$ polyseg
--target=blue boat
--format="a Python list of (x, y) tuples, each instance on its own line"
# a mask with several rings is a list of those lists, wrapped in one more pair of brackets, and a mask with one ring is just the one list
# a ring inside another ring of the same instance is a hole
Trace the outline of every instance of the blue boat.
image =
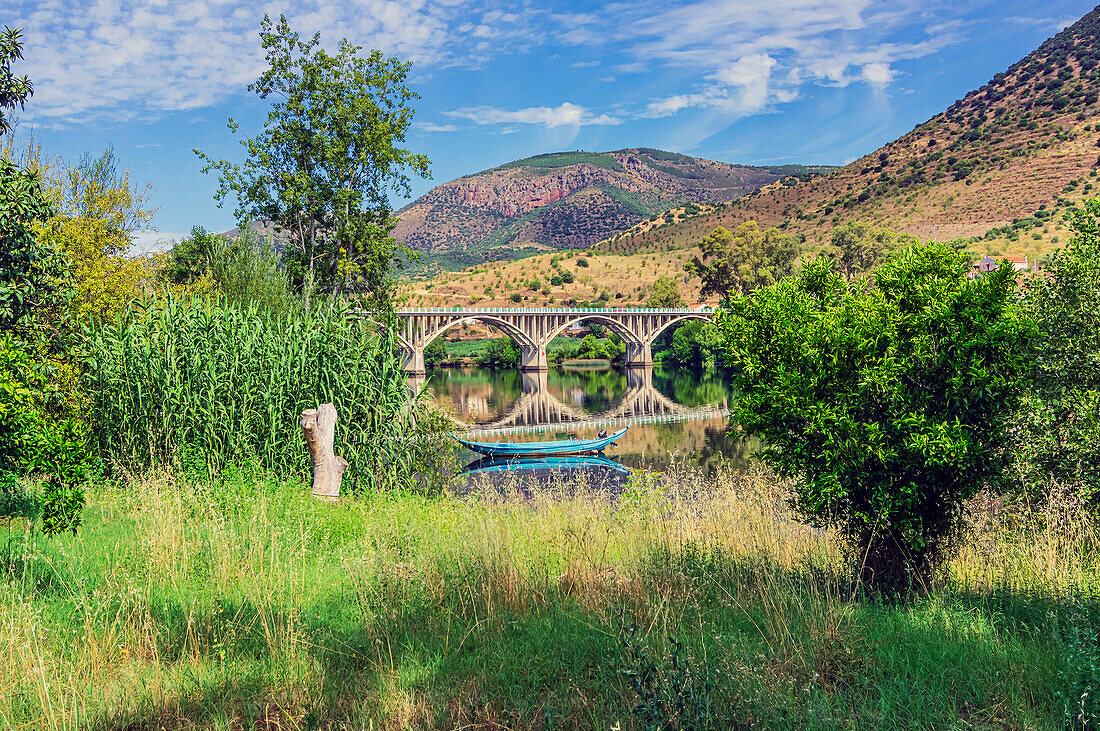
[(493, 443), (465, 440), (455, 436), (456, 440), (473, 451), (492, 457), (505, 457), (527, 455), (553, 456), (558, 455), (593, 454), (601, 452), (610, 444), (622, 437), (629, 427), (624, 428), (606, 437), (594, 439), (580, 440), (575, 439), (537, 442), (509, 442)]
[(466, 466), (464, 470), (465, 474), (482, 474), (492, 472), (600, 468), (623, 474), (630, 474), (630, 469), (603, 455), (586, 455), (584, 456), (503, 458), (484, 457)]

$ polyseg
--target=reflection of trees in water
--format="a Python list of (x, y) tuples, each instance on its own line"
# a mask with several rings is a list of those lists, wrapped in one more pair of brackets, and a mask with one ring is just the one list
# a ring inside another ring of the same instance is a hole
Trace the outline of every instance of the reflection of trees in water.
[[(603, 371), (574, 371), (554, 370), (549, 373), (547, 378), (548, 390), (569, 404), (577, 406), (592, 414), (605, 412), (613, 408), (628, 389), (627, 377), (624, 373), (611, 369)], [(580, 399), (574, 397), (578, 394), (582, 395)]]
[(653, 383), (656, 388), (671, 399), (685, 406), (692, 407), (714, 404), (728, 403), (730, 391), (723, 373), (720, 369), (701, 370), (687, 369), (668, 370), (664, 369), (654, 369)]
[(518, 370), (493, 371), (486, 369), (435, 369), (429, 371), (427, 385), (434, 390), (437, 402), (446, 407), (451, 407), (463, 421), (491, 422), (510, 409), (523, 394), (521, 374)]

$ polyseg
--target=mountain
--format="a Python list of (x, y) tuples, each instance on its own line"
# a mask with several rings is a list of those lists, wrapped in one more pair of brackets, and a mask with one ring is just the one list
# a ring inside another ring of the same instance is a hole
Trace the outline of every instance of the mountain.
[(1037, 50), (902, 137), (839, 169), (814, 178), (785, 178), (729, 203), (656, 225), (634, 226), (604, 240), (597, 248), (610, 253), (633, 253), (672, 250), (691, 245), (720, 225), (729, 229), (749, 219), (805, 235), (810, 245), (825, 241), (834, 225), (856, 218), (928, 239), (972, 238), (977, 247), (994, 253), (1023, 252), (1041, 253), (1058, 245), (1067, 234), (1063, 212), (1081, 198), (1095, 193), (1100, 137), (1100, 13), (1099, 7), (1042, 44)]
[(544, 154), (506, 164), (439, 185), (397, 213), (400, 220), (393, 236), (416, 250), (429, 253), (422, 261), (443, 265), (472, 264), (488, 260), (511, 259), (523, 252), (586, 248), (615, 233), (680, 204), (694, 204), (693, 210), (701, 210), (699, 205), (730, 201), (790, 175), (807, 178), (831, 168), (820, 166), (741, 166), (647, 148), (633, 148), (603, 153), (575, 151)]

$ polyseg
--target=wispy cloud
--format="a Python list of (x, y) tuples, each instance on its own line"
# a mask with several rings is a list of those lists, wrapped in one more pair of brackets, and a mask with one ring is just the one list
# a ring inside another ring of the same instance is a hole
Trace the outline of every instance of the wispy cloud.
[(424, 121), (426, 122), (414, 122), (413, 125), (414, 130), (422, 132), (432, 133), (451, 132), (455, 132), (461, 129), (458, 125), (450, 124), (440, 124)]
[[(164, 112), (207, 107), (242, 89), (258, 75), (264, 64), (257, 34), (263, 12), (278, 15), (279, 7), (271, 2), (253, 4), (244, 0), (190, 0), (182, 3), (163, 0), (17, 0), (13, 7), (5, 3), (5, 23), (25, 29), (25, 61), (19, 70), (35, 80), (35, 96), (27, 111), (31, 119), (107, 119), (121, 122), (158, 116)], [(293, 28), (307, 37), (317, 31), (328, 46), (344, 37), (367, 48), (377, 48), (429, 68), (480, 64), (494, 51), (507, 50), (512, 42), (530, 42), (530, 30), (523, 14), (489, 10), (451, 0), (358, 0), (344, 3), (327, 0), (300, 0), (286, 12)]]
[(488, 106), (468, 107), (445, 112), (449, 116), (468, 120), (480, 125), (514, 124), (537, 125), (548, 128), (565, 127), (579, 127), (593, 125), (614, 125), (622, 123), (620, 119), (606, 114), (595, 114), (583, 107), (566, 101), (557, 107), (531, 107), (513, 110), (509, 110)]

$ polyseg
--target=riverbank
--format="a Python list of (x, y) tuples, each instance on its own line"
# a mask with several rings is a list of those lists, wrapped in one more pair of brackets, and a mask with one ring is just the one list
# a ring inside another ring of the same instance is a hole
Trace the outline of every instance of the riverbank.
[(938, 583), (912, 604), (892, 604), (854, 594), (831, 536), (800, 525), (782, 508), (782, 489), (766, 474), (723, 471), (706, 480), (696, 471), (673, 471), (665, 483), (639, 472), (617, 504), (576, 484), (557, 485), (527, 500), (510, 499), (512, 488), (468, 498), (371, 495), (330, 504), (309, 498), (307, 486), (238, 473), (217, 486), (168, 476), (126, 484), (92, 484), (82, 534), (47, 540), (9, 520), (0, 609), (0, 726), (32, 728), (645, 728), (645, 706), (658, 716), (707, 716), (711, 727), (826, 728), (1063, 727), (1100, 668), (1094, 637), (1100, 628), (1097, 531), (1070, 507), (1045, 524), (979, 511), (980, 525)]

